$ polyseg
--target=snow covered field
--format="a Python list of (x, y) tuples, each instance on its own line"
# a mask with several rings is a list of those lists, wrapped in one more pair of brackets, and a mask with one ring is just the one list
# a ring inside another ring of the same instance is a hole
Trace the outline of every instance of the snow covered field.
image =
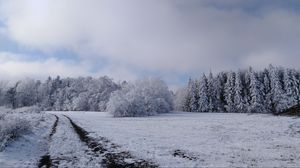
[(130, 167), (139, 167), (143, 166), (160, 167), (300, 167), (300, 118), (286, 117), (263, 114), (212, 113), (198, 113), (176, 112), (149, 117), (123, 118), (113, 118), (108, 113), (100, 112), (48, 112), (48, 114), (31, 114), (34, 121), (41, 116), (37, 123), (32, 122), (33, 129), (10, 143), (0, 153), (0, 167), (35, 167), (49, 165), (60, 167), (96, 167), (120, 165)]
[(91, 133), (92, 137), (105, 137), (112, 141), (139, 158), (152, 161), (163, 167), (198, 167), (203, 166), (218, 167), (300, 167), (300, 118), (284, 117), (276, 117), (271, 115), (259, 114), (255, 114), (251, 115), (247, 114), (215, 113), (189, 113), (177, 112), (150, 117), (140, 118), (112, 118), (107, 113), (91, 112), (51, 112), (57, 114), (65, 114), (71, 118), (80, 126)]

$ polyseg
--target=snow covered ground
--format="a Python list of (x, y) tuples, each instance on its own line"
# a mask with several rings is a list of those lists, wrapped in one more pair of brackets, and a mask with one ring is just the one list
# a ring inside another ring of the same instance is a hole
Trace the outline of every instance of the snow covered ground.
[[(129, 152), (124, 150), (104, 137), (99, 138), (99, 136), (96, 138), (90, 137), (88, 132), (83, 129), (66, 116), (60, 114), (38, 113), (14, 113), (12, 114), (23, 119), (27, 118), (30, 123), (32, 123), (30, 131), (22, 133), (19, 137), (12, 139), (0, 152), (0, 168), (23, 167), (29, 168), (34, 167), (79, 167), (77, 168), (86, 167), (134, 167), (156, 167), (156, 165), (148, 161), (132, 156)], [(31, 120), (27, 117), (31, 116)]]
[[(300, 118), (276, 116), (261, 114), (211, 113), (198, 113), (176, 112), (149, 117), (125, 118), (114, 118), (103, 112), (48, 112), (49, 114), (32, 115), (32, 121), (40, 121), (33, 124), (33, 130), (12, 141), (0, 154), (0, 167), (33, 167), (50, 164), (55, 167), (96, 167), (122, 165), (139, 167), (143, 165), (165, 167), (300, 167)], [(78, 129), (74, 124), (82, 128)]]
[(284, 117), (279, 117), (263, 114), (256, 114), (206, 113), (189, 113), (177, 112), (150, 117), (136, 118), (113, 118), (106, 113), (92, 112), (51, 112), (57, 114), (65, 114), (70, 117), (73, 121), (86, 130), (90, 132), (90, 135), (96, 138), (100, 136), (108, 138), (110, 141), (119, 145), (125, 150), (129, 151), (134, 155), (140, 158), (153, 161), (162, 167), (198, 167), (202, 166), (215, 167), (300, 167), (300, 118)]
[[(101, 167), (102, 157), (96, 157), (88, 148), (85, 144), (81, 141), (71, 125), (69, 120), (64, 116), (60, 115), (56, 118), (53, 114), (35, 114), (29, 116), (36, 117), (41, 115), (44, 119), (37, 124), (33, 126), (33, 129), (29, 132), (16, 139), (5, 147), (3, 151), (0, 152), (0, 167), (6, 168), (16, 167), (20, 168), (26, 167), (30, 168), (35, 167), (47, 167), (49, 164), (52, 167)], [(28, 117), (28, 114), (23, 114), (19, 117)], [(37, 121), (33, 119), (32, 121)]]
[(82, 142), (74, 131), (71, 125), (69, 120), (65, 117), (63, 116), (59, 116), (59, 119), (56, 130), (53, 134), (49, 143), (49, 151), (48, 155), (51, 156), (51, 161), (53, 166), (64, 167), (100, 167), (101, 165), (101, 158), (97, 157), (94, 157), (86, 145)]
[(26, 119), (31, 122), (31, 130), (25, 133), (20, 137), (18, 137), (9, 142), (5, 148), (0, 152), (0, 167), (6, 168), (17, 167), (36, 167), (39, 161), (41, 156), (47, 151), (47, 138), (51, 130), (51, 126), (53, 123), (54, 119), (53, 115), (41, 113), (40, 114), (34, 113), (14, 113), (11, 115), (17, 115), (21, 118)]

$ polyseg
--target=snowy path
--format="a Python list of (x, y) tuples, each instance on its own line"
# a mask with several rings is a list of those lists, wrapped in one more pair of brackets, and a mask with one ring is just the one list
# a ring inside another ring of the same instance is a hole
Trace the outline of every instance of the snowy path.
[(52, 131), (49, 137), (49, 150), (46, 154), (42, 156), (38, 167), (106, 167), (158, 167), (154, 164), (146, 161), (142, 159), (137, 159), (132, 156), (129, 152), (120, 150), (119, 146), (109, 141), (104, 137), (96, 139), (92, 138), (87, 134), (90, 134), (75, 123), (69, 117), (61, 115), (55, 115), (57, 119), (53, 126)]
[(43, 156), (40, 162), (39, 166), (54, 167), (101, 167), (101, 158), (94, 156), (87, 146), (80, 140), (76, 132), (75, 133), (72, 125), (71, 125), (69, 120), (64, 116), (58, 115), (58, 119), (57, 128), (53, 129), (52, 133), (50, 134), (51, 138), (49, 140), (49, 150), (47, 154)]
[(72, 119), (67, 116), (57, 114), (47, 114), (47, 119), (43, 122), (42, 126), (36, 127), (33, 133), (25, 135), (11, 144), (2, 152), (0, 152), (0, 168), (13, 167), (41, 167), (46, 168), (51, 167), (79, 167), (77, 168), (86, 167), (88, 168), (93, 167), (130, 167), (134, 168), (143, 167), (157, 167), (157, 165), (151, 162), (133, 157), (129, 152), (121, 149), (121, 147), (113, 143), (104, 137), (97, 136), (97, 139), (90, 137), (88, 132), (72, 121)]
[[(43, 155), (40, 160), (38, 166), (39, 167), (49, 167), (51, 166), (51, 162), (49, 153), (48, 153), (44, 155)], [(57, 127), (59, 119), (57, 115), (53, 115), (55, 116), (55, 121), (52, 127), (52, 130), (49, 136), (49, 138), (47, 142), (48, 143), (50, 143), (52, 139), (52, 137), (56, 132)]]
[(158, 166), (155, 164), (142, 159), (138, 159), (133, 157), (128, 151), (122, 151), (120, 147), (120, 146), (117, 145), (109, 141), (107, 138), (103, 137), (98, 137), (97, 139), (90, 136), (89, 137), (89, 133), (79, 126), (72, 121), (72, 119), (67, 116), (64, 117), (68, 118), (75, 131), (78, 135), (82, 142), (85, 142), (90, 149), (94, 152), (94, 156), (101, 158), (102, 158), (102, 162), (101, 162), (104, 167), (114, 168), (119, 167), (125, 167), (138, 168), (142, 167), (153, 168)]

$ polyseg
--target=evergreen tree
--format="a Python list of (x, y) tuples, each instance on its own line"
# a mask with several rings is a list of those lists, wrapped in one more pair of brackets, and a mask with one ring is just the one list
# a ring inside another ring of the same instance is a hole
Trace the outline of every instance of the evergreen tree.
[(208, 107), (208, 111), (211, 112), (217, 111), (216, 106), (216, 101), (217, 97), (216, 99), (215, 84), (215, 78), (214, 80), (212, 72), (210, 72), (208, 78), (208, 102), (209, 100)]
[(219, 112), (224, 112), (225, 110), (225, 102), (226, 104), (225, 97), (225, 85), (227, 78), (226, 74), (223, 71), (216, 76), (216, 78), (213, 88), (214, 86), (215, 98), (216, 98), (214, 102), (215, 102), (216, 111)]
[(226, 103), (225, 108), (227, 112), (236, 112), (235, 103), (234, 104), (234, 99), (235, 89), (234, 91), (235, 85), (234, 87), (235, 81), (235, 73), (233, 72), (229, 72), (227, 75), (227, 80), (225, 84), (225, 99)]
[(296, 78), (295, 79), (295, 74), (293, 73), (291, 69), (286, 69), (284, 73), (284, 81), (285, 99), (287, 107), (288, 108), (293, 106), (297, 104), (298, 100), (297, 102), (298, 92), (298, 87), (297, 89), (298, 82)]
[(199, 83), (199, 99), (198, 104), (199, 106), (198, 111), (201, 112), (208, 112), (209, 108), (209, 104), (208, 91), (208, 83), (207, 78), (204, 73)]
[(272, 98), (271, 85), (270, 74), (268, 70), (266, 69), (265, 68), (264, 73), (263, 85), (264, 101), (264, 107), (266, 111), (267, 112), (271, 112), (272, 110), (272, 100), (273, 102)]
[(198, 103), (199, 97), (198, 88), (198, 84), (197, 80), (192, 80), (191, 83), (191, 88), (190, 92), (191, 96), (190, 105), (189, 105), (191, 109), (192, 112), (194, 112), (198, 111)]
[(243, 89), (241, 72), (239, 70), (236, 75), (235, 82), (235, 87), (234, 91), (235, 89), (234, 100), (235, 107), (237, 111), (238, 112), (245, 113), (246, 111), (246, 107), (243, 93)]
[(273, 113), (278, 113), (285, 109), (286, 109), (287, 105), (286, 105), (283, 87), (283, 82), (281, 77), (281, 73), (279, 68), (276, 68), (271, 65), (270, 64), (269, 69), (271, 76), (271, 85), (272, 103), (271, 108)]
[(251, 69), (249, 70), (250, 78), (250, 93), (251, 99), (249, 109), (248, 111), (254, 113), (261, 113), (265, 112), (264, 106), (263, 103), (263, 93), (261, 89), (261, 84), (257, 77), (256, 73)]
[(295, 88), (296, 96), (295, 94), (296, 104), (299, 105), (300, 103), (300, 73), (294, 69), (292, 71), (293, 80), (294, 80)]

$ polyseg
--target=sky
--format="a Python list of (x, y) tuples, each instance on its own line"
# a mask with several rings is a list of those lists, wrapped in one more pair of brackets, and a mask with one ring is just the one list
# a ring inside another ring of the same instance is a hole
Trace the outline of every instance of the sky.
[(41, 0), (0, 0), (0, 79), (15, 79), (27, 77), (36, 78), (44, 78), (59, 75), (63, 77), (92, 76), (99, 76), (108, 75), (117, 81), (126, 80), (133, 80), (146, 76), (154, 76), (161, 77), (172, 87), (177, 87), (186, 83), (189, 77), (197, 77), (210, 71), (217, 73), (223, 70), (231, 70), (244, 69), (250, 66), (258, 69), (262, 69), (270, 64), (299, 69), (300, 55), (300, 0), (178, 0)]

